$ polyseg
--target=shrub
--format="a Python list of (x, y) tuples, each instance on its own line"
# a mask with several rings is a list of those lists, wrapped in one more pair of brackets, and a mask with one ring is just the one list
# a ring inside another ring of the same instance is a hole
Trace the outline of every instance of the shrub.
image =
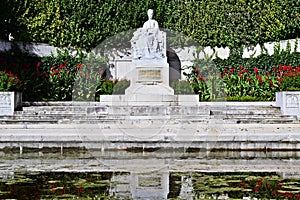
[(37, 63), (39, 62), (40, 58), (35, 57), (30, 55), (25, 52), (21, 52), (15, 45), (12, 50), (3, 52), (0, 53), (0, 71), (10, 72), (18, 77), (22, 84), (18, 90), (23, 93), (22, 97), (24, 101), (33, 100), (41, 100), (44, 95), (44, 79), (38, 75), (36, 68)]
[(110, 95), (115, 94), (113, 95), (120, 94), (125, 94), (125, 90), (129, 87), (130, 83), (131, 82), (125, 79), (121, 80), (109, 80), (105, 79), (101, 81), (97, 88), (96, 93), (96, 101), (99, 101), (101, 97), (99, 96), (104, 95)]
[[(73, 100), (77, 100), (82, 101), (80, 100), (89, 101), (95, 101), (95, 99), (98, 99), (98, 91), (100, 86), (104, 83), (102, 82), (106, 80), (106, 74), (105, 72), (108, 68), (108, 59), (104, 56), (98, 56), (95, 54), (91, 52), (84, 57), (83, 63), (78, 65), (77, 68), (78, 69), (76, 78), (74, 84), (73, 90), (73, 94), (72, 96)], [(109, 90), (105, 90), (105, 92), (109, 92)]]
[(289, 72), (284, 73), (282, 76), (280, 83), (280, 90), (283, 91), (300, 91), (300, 66), (296, 68), (293, 68), (295, 69), (288, 67), (288, 68), (292, 69), (287, 71)]
[(177, 94), (195, 94), (190, 84), (190, 82), (182, 80), (180, 81), (174, 81), (170, 83), (170, 87), (174, 89), (174, 93)]
[(44, 96), (44, 100), (54, 100), (58, 101), (65, 100), (72, 100), (72, 94), (73, 86), (76, 76), (77, 72), (82, 62), (83, 56), (79, 51), (79, 56), (74, 56), (70, 54), (68, 50), (62, 50), (64, 51), (57, 50), (57, 56), (52, 55), (42, 58), (38, 66), (38, 73), (48, 82), (44, 82), (44, 86), (46, 89), (46, 96)]
[(11, 72), (0, 71), (0, 91), (20, 91), (21, 86), (21, 82), (19, 78)]

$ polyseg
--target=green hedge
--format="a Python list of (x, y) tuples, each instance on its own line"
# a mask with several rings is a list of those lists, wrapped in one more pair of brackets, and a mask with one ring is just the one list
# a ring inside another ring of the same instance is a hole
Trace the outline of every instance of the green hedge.
[(247, 45), (298, 37), (300, 32), (300, 0), (250, 0), (228, 1), (218, 0), (214, 1), (206, 0), (199, 1), (189, 0), (176, 0), (172, 1), (164, 0), (91, 0), (70, 0), (66, 1), (56, 0), (3, 0), (4, 4), (0, 9), (0, 26), (2, 24), (5, 30), (0, 33), (0, 38), (7, 38), (7, 33), (12, 32), (16, 40), (42, 42), (57, 46), (66, 46), (79, 47), (87, 49), (93, 48), (106, 38), (130, 29), (140, 27), (147, 18), (146, 12), (148, 8), (154, 8), (156, 12), (154, 17), (159, 23), (161, 27), (171, 29), (183, 33), (199, 42), (203, 46), (224, 46), (235, 47), (243, 45)]

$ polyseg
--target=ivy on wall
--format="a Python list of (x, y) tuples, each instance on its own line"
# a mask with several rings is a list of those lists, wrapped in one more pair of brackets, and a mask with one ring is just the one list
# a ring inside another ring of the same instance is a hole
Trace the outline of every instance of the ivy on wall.
[[(248, 45), (299, 37), (300, 30), (300, 1), (296, 0), (243, 0), (233, 1), (215, 0), (217, 1), (205, 0), (198, 1), (190, 0), (176, 0), (172, 1), (164, 0), (81, 0), (83, 1), (73, 0), (64, 1), (58, 0), (3, 0), (5, 6), (1, 7), (0, 24), (5, 22), (8, 27), (15, 27), (14, 30), (7, 30), (0, 33), (0, 38), (6, 38), (9, 31), (13, 33), (16, 40), (48, 43), (55, 46), (78, 47), (88, 49), (94, 48), (103, 40), (118, 33), (142, 26), (143, 22), (147, 20), (146, 12), (148, 8), (155, 8), (155, 14), (154, 18), (158, 21), (161, 27), (171, 29), (183, 33), (197, 41), (201, 46), (227, 46), (230, 48), (244, 45)], [(8, 25), (7, 19), (12, 19)]]

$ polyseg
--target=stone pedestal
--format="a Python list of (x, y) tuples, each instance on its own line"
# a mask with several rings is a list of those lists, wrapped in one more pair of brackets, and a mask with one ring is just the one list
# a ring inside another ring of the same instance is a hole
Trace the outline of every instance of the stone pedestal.
[(277, 92), (276, 95), (276, 106), (280, 106), (281, 108), (282, 113), (285, 115), (294, 115), (300, 118), (300, 91), (285, 91), (283, 92)]
[(13, 115), (14, 111), (17, 110), (21, 110), (22, 108), (22, 93), (18, 92), (0, 92), (0, 115)]
[(190, 105), (188, 106), (198, 105), (199, 99), (199, 95), (174, 95), (174, 91), (169, 85), (169, 67), (168, 63), (164, 60), (159, 62), (153, 59), (151, 63), (149, 60), (139, 60), (132, 62), (132, 71), (126, 76), (130, 78), (130, 87), (125, 90), (125, 95), (101, 95), (100, 100), (104, 105), (141, 106), (158, 106), (171, 106)]

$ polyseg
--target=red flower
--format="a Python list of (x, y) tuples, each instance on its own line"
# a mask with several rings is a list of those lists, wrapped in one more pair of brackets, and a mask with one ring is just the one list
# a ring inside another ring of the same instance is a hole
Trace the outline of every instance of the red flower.
[(228, 71), (228, 68), (227, 67), (225, 68), (224, 69), (225, 72)]
[(271, 81), (270, 80), (270, 85), (273, 86), (274, 86), (273, 82)]
[(240, 70), (244, 70), (244, 66), (240, 66)]
[(249, 78), (248, 76), (247, 81), (249, 81), (250, 83), (251, 79), (250, 76)]
[(254, 69), (254, 73), (256, 73), (257, 74), (259, 70), (256, 66)]
[(281, 64), (278, 66), (280, 71), (283, 71), (283, 68)]
[(254, 192), (258, 192), (259, 191), (259, 187), (255, 186), (257, 187), (254, 187)]
[(255, 183), (259, 184), (257, 185), (261, 185), (263, 181), (263, 179), (261, 179)]
[(41, 62), (39, 60), (36, 65), (36, 68), (39, 68), (41, 66)]
[(59, 67), (61, 69), (65, 68), (64, 67), (63, 64), (60, 64)]
[(273, 194), (276, 195), (277, 193), (276, 189), (275, 191), (274, 189)]
[(273, 68), (272, 69), (276, 74), (277, 69), (275, 67)]
[(83, 192), (83, 189), (82, 188), (78, 188), (77, 190), (77, 194), (79, 194)]
[(242, 72), (247, 73), (250, 71), (246, 69)]
[(84, 65), (80, 63), (78, 64), (77, 65), (77, 69), (81, 69), (83, 66)]
[(65, 193), (63, 189), (59, 190), (59, 195), (63, 195)]

